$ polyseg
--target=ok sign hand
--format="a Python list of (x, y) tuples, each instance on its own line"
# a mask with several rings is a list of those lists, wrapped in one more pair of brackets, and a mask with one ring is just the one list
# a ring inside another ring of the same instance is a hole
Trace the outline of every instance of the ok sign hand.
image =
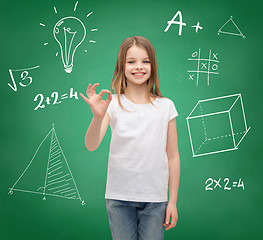
[[(103, 118), (105, 115), (110, 102), (111, 102), (112, 98), (111, 92), (110, 91), (105, 89), (101, 90), (99, 94), (96, 94), (95, 89), (99, 84), (98, 82), (91, 87), (91, 84), (88, 85), (87, 92), (86, 91), (87, 97), (86, 97), (82, 94), (79, 95), (84, 99), (84, 101), (88, 103), (95, 118)], [(105, 100), (102, 99), (102, 98), (105, 93), (108, 93), (108, 98)]]

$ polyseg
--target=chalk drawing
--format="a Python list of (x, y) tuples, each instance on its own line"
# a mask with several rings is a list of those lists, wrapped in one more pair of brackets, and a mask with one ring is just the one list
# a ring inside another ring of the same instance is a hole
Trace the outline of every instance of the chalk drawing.
[(80, 200), (83, 206), (85, 204), (80, 195), (76, 184), (71, 171), (67, 160), (61, 146), (59, 142), (55, 131), (54, 124), (53, 124), (52, 128), (44, 138), (38, 147), (31, 160), (20, 176), (16, 181), (14, 185), (9, 189), (9, 194), (13, 194), (15, 190), (26, 193), (38, 194), (43, 196), (43, 200), (46, 200), (46, 196), (58, 197), (68, 199), (76, 200)]
[(57, 15), (57, 10), (55, 6), (54, 5), (54, 10)]
[(86, 16), (88, 17), (92, 14), (94, 13), (92, 12), (91, 12)]
[(210, 84), (210, 76), (211, 74), (215, 75), (220, 74), (217, 72), (218, 68), (218, 64), (219, 62), (218, 57), (218, 53), (212, 52), (210, 49), (208, 58), (201, 58), (201, 50), (199, 47), (199, 50), (194, 52), (193, 53), (191, 57), (192, 58), (187, 59), (194, 65), (192, 67), (196, 69), (197, 70), (190, 70), (188, 71), (189, 75), (189, 80), (196, 80), (196, 86), (198, 86), (199, 85), (200, 75), (206, 75), (207, 83), (208, 87)]
[(12, 84), (8, 83), (8, 85), (12, 90), (16, 92), (17, 90), (17, 86), (14, 75), (14, 72), (21, 72), (21, 75), (20, 73), (19, 78), (22, 80), (19, 80), (19, 85), (22, 87), (26, 87), (30, 85), (32, 83), (33, 79), (29, 74), (29, 71), (39, 68), (41, 66), (36, 66), (34, 67), (22, 69), (17, 69), (15, 70), (9, 69), (9, 73), (12, 81)]
[(231, 95), (203, 100), (199, 100), (187, 118), (186, 118), (193, 157), (196, 157), (211, 154), (224, 152), (238, 149), (238, 147), (250, 129), (247, 125), (241, 94), (235, 94)]
[(78, 0), (75, 4), (74, 9), (75, 12), (78, 4)]
[[(66, 73), (71, 73), (73, 69), (74, 58), (76, 50), (83, 42), (86, 36), (86, 29), (83, 23), (79, 18), (71, 16), (67, 16), (57, 21), (53, 29), (53, 36), (59, 46), (60, 50), (61, 59)], [(73, 11), (76, 12), (78, 4), (78, 1), (76, 1)], [(93, 28), (90, 32), (95, 32), (99, 29)], [(58, 11), (54, 5), (54, 11), (57, 15)], [(41, 22), (39, 26), (46, 27), (46, 25)], [(89, 40), (90, 43), (96, 43), (96, 40)], [(89, 17), (94, 12), (91, 12), (86, 16)], [(48, 46), (48, 42), (46, 42), (42, 45)], [(56, 56), (60, 55), (56, 51)], [(87, 52), (86, 48), (84, 51)]]
[(75, 17), (70, 16), (60, 19), (55, 25), (53, 31), (53, 35), (55, 39), (58, 43), (59, 44), (62, 61), (66, 72), (70, 73), (72, 72), (74, 57), (76, 50), (84, 40), (86, 36), (86, 29), (84, 25), (79, 19)]
[[(218, 30), (218, 36), (221, 33), (226, 34), (240, 36), (244, 38), (245, 38), (245, 37), (238, 27), (234, 21), (232, 15), (229, 20)], [(230, 31), (231, 30), (227, 30), (227, 27), (233, 27), (234, 25), (234, 29)]]

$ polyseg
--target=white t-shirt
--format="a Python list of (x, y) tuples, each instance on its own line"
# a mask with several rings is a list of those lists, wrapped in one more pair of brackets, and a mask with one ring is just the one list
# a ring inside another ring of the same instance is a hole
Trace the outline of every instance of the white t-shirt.
[(162, 202), (167, 201), (168, 182), (169, 174), (167, 155), (166, 150), (168, 122), (178, 115), (173, 102), (167, 98), (157, 98), (154, 102), (154, 107), (151, 103), (147, 104), (136, 104), (127, 99), (124, 94), (120, 94), (120, 99), (125, 109), (132, 112), (122, 109), (118, 102), (117, 94), (114, 94), (107, 111), (110, 117), (110, 123), (112, 135), (111, 139), (108, 166), (107, 181), (105, 199), (114, 199), (127, 201), (146, 202)]

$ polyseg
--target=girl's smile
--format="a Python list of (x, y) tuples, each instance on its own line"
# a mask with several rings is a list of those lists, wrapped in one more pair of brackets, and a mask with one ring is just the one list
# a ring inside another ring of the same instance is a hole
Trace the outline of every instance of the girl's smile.
[(135, 75), (134, 76), (138, 77), (142, 77), (146, 74), (143, 72), (136, 72), (131, 74)]

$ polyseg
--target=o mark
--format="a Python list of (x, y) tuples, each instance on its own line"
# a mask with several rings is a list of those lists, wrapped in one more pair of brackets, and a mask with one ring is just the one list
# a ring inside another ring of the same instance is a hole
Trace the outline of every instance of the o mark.
[(216, 71), (218, 69), (218, 65), (214, 64), (213, 63), (212, 70)]
[(198, 53), (196, 52), (195, 51), (192, 55), (192, 57), (196, 57)]

